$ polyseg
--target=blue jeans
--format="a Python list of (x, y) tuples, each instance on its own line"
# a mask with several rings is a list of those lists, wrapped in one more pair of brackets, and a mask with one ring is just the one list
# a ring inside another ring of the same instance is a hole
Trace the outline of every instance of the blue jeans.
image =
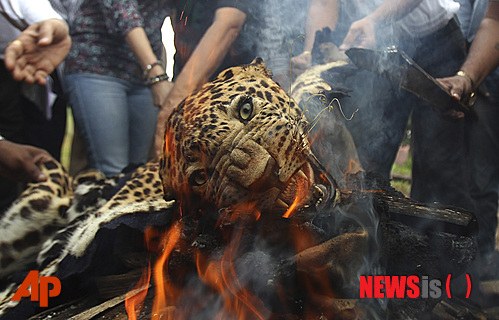
[(117, 78), (94, 74), (70, 74), (65, 76), (68, 97), (72, 108), (75, 121), (85, 143), (89, 159), (90, 166), (101, 171), (107, 176), (118, 174), (129, 164), (137, 164), (146, 162), (153, 140), (156, 124), (158, 109), (153, 104), (152, 96), (148, 87), (134, 84)]

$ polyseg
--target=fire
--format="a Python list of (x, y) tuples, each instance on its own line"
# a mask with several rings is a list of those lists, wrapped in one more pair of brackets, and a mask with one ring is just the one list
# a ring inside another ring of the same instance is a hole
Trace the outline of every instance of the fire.
[(142, 303), (147, 295), (149, 286), (151, 272), (150, 274), (150, 266), (142, 275), (137, 285), (131, 291), (127, 293), (125, 301), (125, 306), (129, 319), (130, 320), (136, 320), (136, 314), (141, 312), (142, 307)]
[(156, 292), (151, 319), (160, 319), (162, 314), (167, 310), (172, 301), (175, 297), (174, 286), (170, 284), (170, 280), (164, 274), (168, 272), (167, 263), (171, 253), (175, 247), (180, 236), (181, 227), (180, 222), (176, 222), (173, 226), (162, 239), (163, 251), (164, 251), (162, 255), (158, 260), (155, 265), (153, 273), (156, 286)]
[(344, 180), (346, 183), (348, 179), (348, 175), (357, 173), (358, 172), (362, 170), (360, 164), (356, 161), (354, 159), (350, 158), (348, 168), (348, 169), (345, 173)]
[(297, 179), (297, 188), (295, 197), (293, 202), (289, 207), (282, 217), (285, 218), (289, 218), (296, 214), (303, 199), (307, 196), (308, 192), (307, 187), (308, 185), (306, 181), (301, 179)]
[[(169, 261), (174, 250), (184, 250), (183, 243), (179, 240), (182, 233), (182, 220), (178, 219), (164, 235), (152, 230), (146, 230), (146, 242), (149, 251), (162, 253), (151, 268), (145, 270), (138, 284), (126, 295), (126, 308), (129, 319), (137, 319), (137, 314), (141, 311), (143, 302), (146, 297), (152, 274), (155, 290), (151, 315), (151, 319), (187, 319), (191, 314), (201, 311), (197, 305), (188, 310), (181, 308), (187, 304), (183, 300), (195, 299), (193, 290), (180, 288), (171, 281), (171, 277), (168, 272)], [(193, 256), (196, 266), (198, 277), (207, 288), (215, 295), (221, 298), (223, 305), (218, 312), (216, 319), (266, 319), (269, 312), (259, 298), (249, 292), (239, 280), (236, 273), (235, 263), (238, 256), (240, 242), (244, 228), (237, 227), (222, 255), (207, 255), (198, 250), (194, 250)], [(262, 214), (256, 209), (257, 202), (233, 207), (224, 214), (222, 213), (217, 225), (221, 224), (222, 220), (235, 224), (247, 223), (249, 219), (256, 222)], [(161, 238), (157, 244), (154, 240), (159, 237)]]
[(254, 201), (249, 203), (239, 204), (231, 207), (227, 210), (220, 211), (220, 216), (217, 222), (217, 227), (226, 221), (232, 222), (230, 223), (235, 223), (239, 221), (258, 221), (261, 216), (261, 212), (257, 208), (258, 202)]
[[(155, 263), (153, 271), (153, 277), (156, 289), (152, 312), (151, 319), (161, 319), (166, 313), (166, 319), (172, 319), (170, 315), (170, 311), (175, 300), (176, 293), (176, 289), (168, 277), (168, 270), (167, 266), (168, 260), (179, 239), (181, 230), (181, 224), (177, 221), (168, 232), (163, 235), (158, 248), (164, 252)], [(136, 319), (136, 306), (142, 303), (147, 294), (147, 290), (142, 290), (139, 294), (133, 295), (128, 293), (125, 302), (126, 308), (129, 319)], [(150, 266), (143, 274), (136, 288), (148, 287), (151, 277)], [(153, 248), (153, 239), (158, 234), (149, 228), (146, 232), (146, 241), (149, 250)]]
[(173, 134), (170, 128), (169, 127), (165, 133), (164, 142), (164, 154), (168, 155), (172, 158), (175, 156), (171, 153), (174, 152), (173, 141)]
[(268, 313), (261, 300), (249, 292), (240, 282), (237, 276), (234, 263), (237, 256), (237, 253), (243, 229), (239, 229), (234, 239), (230, 242), (221, 259), (210, 259), (200, 253), (197, 254), (196, 264), (200, 278), (206, 284), (219, 294), (223, 301), (224, 306), (215, 319), (239, 319), (243, 320), (248, 319), (267, 319), (263, 315)]
[[(197, 318), (250, 320), (248, 319), (273, 319), (279, 316), (270, 310), (265, 296), (260, 298), (252, 286), (255, 280), (246, 274), (239, 274), (243, 267), (241, 258), (252, 252), (252, 232), (260, 228), (262, 214), (258, 209), (258, 201), (243, 203), (217, 211), (216, 217), (200, 209), (194, 213), (178, 212), (174, 221), (167, 231), (147, 230), (145, 236), (148, 250), (157, 254), (157, 258), (143, 274), (138, 284), (126, 297), (126, 308), (129, 319), (135, 320), (144, 309), (143, 305), (152, 306), (150, 317), (155, 320), (160, 319), (175, 320)], [(314, 249), (320, 245), (316, 236), (300, 225), (283, 223), (283, 230), (275, 230), (285, 234), (296, 265), (297, 282), (303, 290), (307, 290), (307, 305), (303, 310), (306, 315), (305, 319), (319, 318), (322, 306), (329, 306), (336, 296), (329, 280), (329, 268), (320, 255), (322, 249)], [(294, 216), (308, 194), (309, 186), (305, 178), (296, 178), (294, 202), (282, 217), (289, 218)], [(276, 277), (275, 294), (285, 307), (291, 301), (285, 288)], [(146, 304), (149, 286), (155, 288), (148, 293), (153, 303)], [(213, 247), (205, 246), (212, 243)]]

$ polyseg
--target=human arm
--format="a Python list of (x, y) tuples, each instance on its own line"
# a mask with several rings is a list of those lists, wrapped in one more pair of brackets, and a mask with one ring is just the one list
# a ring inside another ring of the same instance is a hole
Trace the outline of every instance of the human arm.
[(464, 101), (470, 97), (471, 92), (475, 90), (486, 78), (491, 72), (499, 66), (499, 1), (490, 1), (488, 5), (486, 13), (474, 38), (467, 57), (464, 63), (460, 69), (465, 74), (444, 78), (439, 80), (449, 91), (454, 98)]
[(370, 14), (363, 18), (354, 22), (351, 26), (340, 48), (342, 51), (353, 47), (372, 48), (376, 46), (376, 41), (375, 32), (377, 27), (382, 24), (387, 24), (398, 20), (408, 14), (422, 2), (422, 0), (386, 0)]
[(157, 127), (155, 137), (155, 147), (156, 155), (160, 156), (166, 122), (173, 109), (185, 98), (192, 92), (203, 85), (220, 65), (223, 59), (226, 55), (230, 47), (238, 35), (239, 31), (243, 25), (246, 18), (246, 14), (240, 10), (232, 7), (222, 7), (216, 10), (213, 22), (207, 30), (198, 44), (182, 70), (176, 78), (174, 85), (162, 106), (158, 115)]
[(331, 30), (335, 30), (338, 19), (338, 0), (311, 0), (307, 16), (305, 28), (305, 34), (304, 53), (292, 58), (292, 72), (297, 75), (303, 72), (311, 66), (311, 53), (314, 43), (316, 32), (328, 26)]
[[(161, 64), (154, 64), (158, 60), (151, 46), (145, 31), (142, 27), (136, 27), (129, 31), (126, 36), (126, 40), (140, 64), (143, 71), (144, 69), (145, 71), (148, 65), (154, 65), (146, 73), (146, 78), (150, 78), (166, 73)], [(172, 84), (167, 81), (160, 81), (150, 86), (153, 97), (153, 103), (157, 106), (161, 106), (165, 100)]]
[(37, 182), (46, 180), (46, 176), (44, 175), (39, 167), (39, 164), (52, 160), (52, 157), (44, 150), (34, 147), (26, 145), (18, 144), (2, 139), (0, 142), (0, 176), (13, 180), (27, 182), (35, 181)]
[[(149, 23), (144, 19), (158, 19), (157, 15), (154, 10), (158, 9), (148, 6), (140, 6), (138, 0), (109, 0), (103, 1), (100, 5), (103, 11), (104, 21), (108, 32), (122, 36), (126, 43), (121, 44), (125, 48), (129, 48), (135, 57), (142, 70), (146, 71), (144, 75), (141, 73), (139, 77), (144, 77), (143, 81), (146, 82), (146, 80), (165, 73), (164, 67), (160, 65), (156, 65), (158, 58), (152, 47), (158, 49), (155, 44), (151, 44), (149, 36), (153, 39), (160, 39), (160, 27), (154, 30), (152, 34), (147, 35), (145, 29)], [(150, 87), (154, 105), (161, 106), (166, 96), (167, 88), (170, 84), (166, 81), (160, 81)], [(148, 70), (147, 66), (154, 66)], [(93, 1), (97, 3), (101, 1)]]

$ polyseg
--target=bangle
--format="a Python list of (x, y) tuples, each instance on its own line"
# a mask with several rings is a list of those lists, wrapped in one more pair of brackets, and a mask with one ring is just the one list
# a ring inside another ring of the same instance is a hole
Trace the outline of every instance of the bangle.
[(149, 71), (156, 66), (159, 65), (164, 68), (161, 60), (158, 60), (150, 64), (148, 64), (143, 72), (143, 77), (146, 78), (147, 78)]
[(151, 86), (161, 81), (169, 80), (169, 76), (165, 73), (165, 74), (158, 75), (154, 77), (150, 78), (147, 79), (145, 83), (147, 86)]
[(461, 76), (466, 78), (470, 81), (471, 87), (472, 91), (474, 87), (474, 82), (470, 76), (463, 71), (461, 70), (459, 70), (456, 74), (457, 76)]

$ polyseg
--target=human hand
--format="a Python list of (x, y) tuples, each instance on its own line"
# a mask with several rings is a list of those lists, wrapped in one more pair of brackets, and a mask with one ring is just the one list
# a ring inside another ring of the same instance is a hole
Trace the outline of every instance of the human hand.
[(462, 101), (467, 103), (469, 99), (472, 92), (472, 88), (471, 83), (468, 79), (462, 76), (455, 75), (455, 76), (437, 79), (438, 82), (450, 93), (453, 98), (459, 101)]
[(0, 176), (16, 181), (29, 182), (36, 182), (45, 181), (47, 178), (42, 172), (39, 166), (42, 163), (53, 160), (49, 153), (44, 150), (31, 146), (19, 144), (4, 140), (0, 141)]
[(5, 51), (5, 66), (11, 73), (14, 79), (18, 81), (24, 81), (28, 83), (37, 83), (41, 85), (45, 85), (47, 76), (64, 60), (71, 46), (71, 40), (66, 23), (58, 19), (49, 19), (31, 25), (27, 28), (9, 45)]
[[(465, 104), (471, 106), (474, 104), (474, 93), (472, 93), (472, 88), (471, 81), (465, 77), (457, 75), (451, 77), (436, 79), (450, 94), (455, 100), (461, 101)], [(453, 119), (463, 119), (465, 116), (463, 112), (455, 110), (449, 110), (446, 115)]]
[(352, 23), (352, 24), (343, 42), (338, 49), (342, 50), (346, 50), (352, 47), (369, 48), (373, 48), (376, 46), (375, 27), (375, 23), (367, 17)]
[(161, 107), (164, 103), (169, 93), (173, 86), (173, 83), (169, 81), (161, 81), (157, 83), (156, 83), (151, 86), (151, 91), (153, 98), (153, 104), (156, 106)]
[(293, 75), (298, 76), (309, 68), (311, 67), (312, 58), (311, 53), (310, 51), (306, 51), (301, 54), (292, 58), (291, 61), (292, 62), (291, 66), (291, 70), (293, 74)]

